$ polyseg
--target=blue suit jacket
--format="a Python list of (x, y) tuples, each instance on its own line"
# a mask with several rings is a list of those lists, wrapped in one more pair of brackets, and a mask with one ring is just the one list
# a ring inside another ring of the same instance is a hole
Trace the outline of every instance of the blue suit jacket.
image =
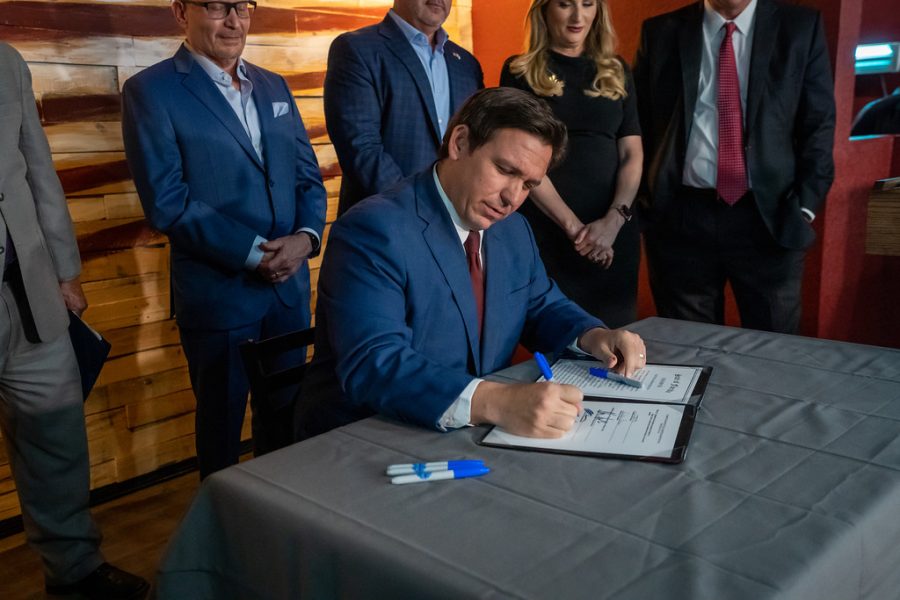
[(477, 313), (465, 253), (428, 169), (384, 194), (369, 198), (352, 209), (333, 225), (320, 276), (316, 315), (316, 353), (306, 377), (298, 418), (306, 436), (376, 413), (435, 428), (440, 417), (473, 378), (508, 366), (519, 340), (530, 348), (548, 352), (561, 351), (586, 329), (603, 324), (567, 299), (547, 276), (526, 219), (515, 213), (484, 232), (483, 244), (486, 278), (483, 339), (479, 340)]
[[(324, 87), (324, 107), (328, 132), (335, 148), (343, 174), (340, 194), (339, 215), (364, 198), (384, 191), (405, 177), (415, 174), (435, 161), (441, 144), (440, 130), (430, 85), (425, 70), (406, 37), (389, 15), (381, 23), (341, 35), (331, 44)], [(449, 41), (444, 46), (450, 89), (450, 111), (452, 116), (470, 95), (483, 87), (483, 75), (478, 61), (465, 49)]]
[[(309, 273), (306, 263), (292, 278), (279, 286), (265, 282), (243, 266), (256, 236), (272, 239), (296, 232), (303, 226), (321, 234), (324, 227), (326, 196), (317, 162), (289, 88), (282, 77), (246, 62), (259, 115), (265, 166), (259, 160), (249, 138), (227, 101), (183, 45), (173, 58), (160, 62), (129, 79), (123, 87), (123, 133), (127, 158), (145, 213), (153, 226), (170, 236), (173, 294), (179, 327), (191, 329), (230, 329), (259, 320), (271, 304), (273, 292), (289, 307), (310, 302)], [(275, 118), (274, 102), (287, 103), (287, 113)]]

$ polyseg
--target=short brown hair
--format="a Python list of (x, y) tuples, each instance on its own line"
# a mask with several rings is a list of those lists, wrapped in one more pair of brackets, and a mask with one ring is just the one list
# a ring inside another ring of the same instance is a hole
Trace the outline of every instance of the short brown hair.
[(552, 147), (551, 168), (563, 159), (567, 143), (567, 133), (565, 125), (555, 116), (547, 103), (533, 95), (517, 89), (508, 87), (482, 89), (470, 97), (451, 119), (444, 136), (438, 159), (446, 159), (449, 155), (449, 140), (452, 131), (459, 125), (467, 125), (469, 133), (470, 150), (474, 150), (488, 142), (498, 129), (516, 129), (534, 135)]

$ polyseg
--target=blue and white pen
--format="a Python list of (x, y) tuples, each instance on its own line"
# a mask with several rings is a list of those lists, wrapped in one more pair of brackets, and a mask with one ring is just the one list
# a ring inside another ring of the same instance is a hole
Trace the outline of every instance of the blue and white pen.
[(598, 367), (591, 367), (589, 370), (590, 374), (599, 378), (603, 378), (637, 388), (642, 388), (642, 382), (635, 379), (629, 378), (604, 368)]
[(479, 467), (483, 466), (483, 460), (453, 460), (449, 461), (444, 461), (421, 463), (393, 464), (388, 466), (386, 472), (388, 476), (406, 475), (424, 473)]
[(480, 476), (488, 473), (490, 469), (481, 465), (480, 467), (472, 467), (433, 472), (427, 472), (396, 476), (391, 479), (391, 484), (403, 484), (466, 478)]
[(546, 358), (539, 352), (534, 352), (534, 358), (539, 367), (542, 374), (545, 380), (550, 381), (553, 379), (553, 374), (550, 366)]

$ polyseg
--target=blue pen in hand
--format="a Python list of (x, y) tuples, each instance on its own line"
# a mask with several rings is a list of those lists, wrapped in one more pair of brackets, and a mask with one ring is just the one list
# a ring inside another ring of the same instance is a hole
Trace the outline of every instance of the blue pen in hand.
[(546, 381), (551, 381), (553, 378), (553, 374), (550, 366), (546, 358), (539, 352), (534, 352), (534, 358), (539, 367), (542, 374)]
[(590, 374), (597, 377), (606, 379), (627, 385), (638, 389), (642, 388), (642, 382), (635, 379), (632, 379), (604, 368), (598, 367), (591, 367), (589, 370)]

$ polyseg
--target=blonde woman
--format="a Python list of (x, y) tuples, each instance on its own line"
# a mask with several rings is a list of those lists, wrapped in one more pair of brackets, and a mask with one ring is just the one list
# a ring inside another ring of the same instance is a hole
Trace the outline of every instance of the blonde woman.
[(546, 100), (556, 115), (568, 126), (569, 140), (566, 159), (551, 171), (521, 210), (531, 224), (548, 273), (571, 299), (612, 327), (622, 326), (636, 319), (637, 277), (640, 253), (639, 233), (632, 206), (641, 176), (643, 155), (631, 73), (615, 52), (616, 41), (606, 0), (533, 0), (527, 16), (528, 42), (524, 53), (507, 59), (501, 75), (501, 85), (523, 89)]

